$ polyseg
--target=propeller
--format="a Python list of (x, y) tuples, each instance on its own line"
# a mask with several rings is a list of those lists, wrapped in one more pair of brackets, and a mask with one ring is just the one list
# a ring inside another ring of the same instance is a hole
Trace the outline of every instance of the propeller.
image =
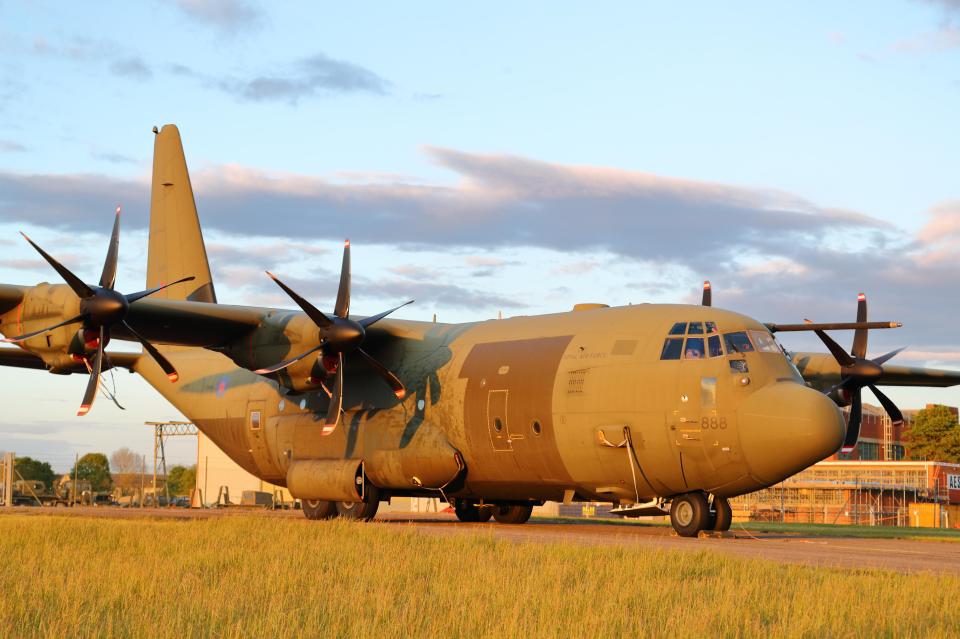
[(359, 354), (390, 387), (398, 399), (403, 399), (406, 393), (404, 386), (392, 372), (361, 348), (367, 328), (400, 308), (414, 302), (411, 300), (391, 309), (358, 321), (349, 319), (351, 279), (350, 256), (350, 243), (347, 239), (344, 244), (343, 258), (336, 302), (332, 316), (323, 313), (282, 282), (278, 277), (268, 271), (267, 275), (306, 313), (319, 329), (320, 344), (292, 358), (271, 366), (255, 370), (259, 374), (268, 374), (277, 372), (305, 358), (315, 352), (320, 351), (320, 361), (325, 370), (336, 375), (332, 391), (323, 386), (330, 396), (330, 403), (321, 435), (330, 435), (337, 427), (342, 409), (342, 400), (344, 384), (343, 366), (345, 354), (352, 352)]
[[(903, 348), (897, 349), (871, 360), (866, 357), (868, 336), (868, 328), (856, 328), (851, 350), (849, 354), (821, 329), (814, 331), (835, 358), (841, 369), (841, 381), (827, 392), (841, 391), (851, 397), (850, 415), (845, 439), (841, 448), (842, 453), (850, 453), (857, 445), (862, 419), (862, 405), (861, 390), (865, 387), (869, 388), (877, 398), (895, 425), (903, 422), (903, 415), (896, 405), (876, 387), (875, 383), (883, 374), (883, 364), (899, 353)], [(867, 323), (867, 304), (865, 295), (861, 292), (858, 296), (857, 323)]]
[(704, 281), (703, 286), (702, 298), (701, 305), (708, 307), (712, 306), (712, 294), (711, 285), (710, 281)]
[(90, 372), (87, 388), (77, 415), (86, 415), (92, 407), (100, 382), (100, 374), (109, 360), (104, 348), (109, 341), (111, 328), (119, 325), (132, 335), (157, 362), (172, 383), (178, 381), (178, 373), (171, 363), (149, 342), (135, 331), (125, 320), (130, 304), (175, 284), (193, 280), (192, 276), (135, 293), (124, 295), (114, 290), (118, 261), (120, 216), (121, 210), (118, 205), (106, 259), (98, 286), (89, 286), (47, 253), (25, 234), (20, 232), (26, 240), (58, 273), (80, 299), (80, 313), (58, 324), (10, 338), (5, 338), (0, 341), (10, 343), (20, 342), (67, 325), (82, 324), (83, 354), (79, 356), (86, 364)]

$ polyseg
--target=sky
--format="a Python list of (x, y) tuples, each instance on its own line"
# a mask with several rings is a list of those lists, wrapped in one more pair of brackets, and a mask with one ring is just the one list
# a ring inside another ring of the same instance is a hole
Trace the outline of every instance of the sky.
[[(352, 239), (354, 312), (369, 315), (414, 297), (398, 317), (452, 322), (566, 311), (576, 303), (698, 302), (702, 280), (712, 280), (715, 304), (770, 322), (853, 321), (858, 291), (868, 294), (871, 319), (902, 321), (903, 329), (870, 333), (871, 355), (907, 346), (894, 363), (960, 369), (960, 337), (953, 331), (960, 271), (960, 1), (943, 0), (781, 3), (496, 2), (484, 3), (259, 3), (242, 0), (180, 0), (175, 2), (17, 3), (0, 0), (0, 282), (29, 285), (58, 278), (16, 233), (22, 229), (77, 273), (93, 281), (99, 275), (116, 204), (124, 206), (118, 289), (139, 290), (144, 283), (153, 127), (175, 122), (182, 136), (220, 302), (291, 307), (262, 271), (270, 268), (321, 308), (332, 307), (343, 238)], [(86, 380), (0, 368), (0, 447), (68, 467), (76, 454), (127, 447), (152, 453), (148, 421), (184, 418), (135, 375), (116, 373), (123, 412), (102, 399), (85, 419), (73, 417)], [(960, 405), (960, 390), (888, 389), (902, 409), (934, 402)], [(780, 340), (794, 350), (824, 350), (814, 337), (789, 335)], [(173, 445), (172, 460), (190, 463), (195, 449), (183, 441)]]

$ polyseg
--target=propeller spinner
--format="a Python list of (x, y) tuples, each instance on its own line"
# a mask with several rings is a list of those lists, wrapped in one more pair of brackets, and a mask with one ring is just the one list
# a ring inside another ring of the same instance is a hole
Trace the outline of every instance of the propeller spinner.
[[(834, 391), (843, 391), (851, 396), (851, 406), (847, 432), (841, 450), (845, 454), (851, 452), (857, 444), (862, 420), (862, 405), (861, 390), (867, 386), (877, 398), (893, 422), (897, 424), (903, 422), (903, 415), (896, 405), (874, 385), (884, 373), (882, 365), (904, 349), (898, 349), (871, 360), (866, 358), (868, 335), (868, 328), (856, 328), (852, 347), (849, 354), (822, 330), (814, 331), (830, 351), (840, 366), (841, 370), (841, 382), (829, 390), (828, 394)], [(861, 292), (858, 296), (857, 323), (867, 323), (867, 304), (865, 295)]]
[(337, 297), (333, 315), (329, 317), (287, 286), (268, 270), (267, 275), (277, 283), (310, 318), (319, 329), (320, 344), (297, 356), (274, 365), (256, 370), (257, 374), (268, 374), (277, 372), (301, 360), (315, 352), (321, 351), (321, 363), (327, 371), (336, 374), (333, 390), (329, 392), (330, 402), (322, 433), (329, 436), (336, 428), (341, 414), (344, 383), (343, 365), (345, 354), (356, 351), (391, 388), (398, 399), (402, 399), (406, 393), (404, 386), (396, 376), (378, 361), (361, 348), (367, 328), (400, 308), (414, 302), (412, 300), (381, 313), (356, 321), (349, 319), (351, 279), (350, 258), (350, 243), (347, 239), (344, 244), (343, 259)]
[(22, 232), (23, 237), (58, 273), (80, 299), (80, 313), (72, 318), (49, 327), (21, 335), (0, 340), (8, 343), (19, 342), (64, 326), (82, 323), (85, 348), (94, 352), (89, 356), (85, 354), (81, 356), (90, 371), (89, 381), (77, 416), (87, 415), (92, 406), (99, 386), (100, 376), (104, 363), (109, 358), (103, 349), (109, 341), (111, 328), (119, 324), (143, 345), (144, 349), (157, 361), (171, 382), (178, 381), (178, 373), (171, 363), (148, 341), (137, 333), (125, 320), (130, 304), (175, 284), (193, 280), (192, 276), (153, 288), (125, 295), (114, 290), (118, 260), (119, 240), (120, 207), (118, 205), (108, 251), (98, 286), (89, 286), (47, 253)]

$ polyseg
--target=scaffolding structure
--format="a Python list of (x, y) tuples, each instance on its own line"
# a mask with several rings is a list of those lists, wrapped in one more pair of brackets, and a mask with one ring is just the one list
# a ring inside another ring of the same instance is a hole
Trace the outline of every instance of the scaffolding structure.
[(857, 462), (835, 464), (827, 462), (816, 465), (771, 487), (730, 500), (736, 513), (745, 519), (805, 523), (908, 526), (911, 522), (910, 507), (918, 503), (949, 504), (949, 495), (946, 484), (941, 480), (939, 467), (931, 469), (928, 462), (895, 462), (891, 463)]
[[(163, 488), (166, 501), (169, 505), (169, 490), (167, 480), (167, 470), (165, 454), (165, 438), (180, 436), (197, 436), (199, 431), (192, 422), (174, 421), (157, 422), (147, 421), (145, 425), (152, 427), (154, 432), (152, 491), (153, 506), (158, 505), (157, 489), (158, 477), (158, 468), (162, 468)], [(141, 495), (141, 506), (144, 499)]]

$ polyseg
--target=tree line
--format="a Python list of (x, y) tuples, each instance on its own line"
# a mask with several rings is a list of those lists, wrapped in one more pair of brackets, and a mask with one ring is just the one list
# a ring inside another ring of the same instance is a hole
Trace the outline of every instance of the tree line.
[[(89, 481), (93, 492), (109, 492), (116, 486), (123, 488), (139, 488), (141, 472), (146, 476), (144, 456), (136, 453), (128, 448), (121, 448), (111, 454), (109, 460), (104, 453), (88, 453), (79, 458), (70, 469), (68, 473), (71, 479), (76, 477), (79, 481)], [(14, 466), (19, 476), (26, 480), (42, 481), (47, 490), (51, 490), (60, 475), (53, 470), (50, 463), (28, 457), (16, 457)], [(195, 485), (196, 466), (175, 465), (168, 470), (167, 485), (171, 496), (189, 496)]]

